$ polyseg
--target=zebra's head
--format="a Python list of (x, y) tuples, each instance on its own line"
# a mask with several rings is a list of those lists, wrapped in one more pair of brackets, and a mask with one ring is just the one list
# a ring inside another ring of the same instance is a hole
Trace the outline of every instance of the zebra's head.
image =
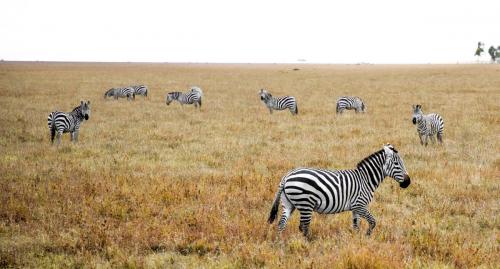
[(80, 105), (80, 109), (83, 116), (85, 120), (88, 120), (90, 116), (91, 111), (90, 106), (90, 101), (84, 101), (82, 100)]
[(109, 90), (105, 92), (104, 97), (104, 98), (113, 96), (115, 91), (115, 90), (116, 89), (113, 88), (109, 89)]
[(413, 116), (412, 120), (413, 124), (415, 124), (422, 119), (423, 115), (421, 108), (421, 105), (417, 104), (418, 105), (413, 105)]
[(383, 146), (385, 156), (385, 160), (383, 168), (385, 175), (390, 177), (394, 179), (399, 183), (401, 188), (406, 188), (411, 184), (410, 178), (407, 172), (402, 159), (399, 155), (397, 150), (390, 144), (387, 144)]
[(260, 98), (262, 101), (266, 101), (270, 99), (273, 96), (268, 92), (266, 91), (268, 90), (262, 89), (261, 89), (259, 93), (260, 97)]
[(178, 95), (178, 93), (176, 92), (171, 92), (167, 94), (166, 99), (166, 104), (169, 105), (173, 100), (177, 99)]

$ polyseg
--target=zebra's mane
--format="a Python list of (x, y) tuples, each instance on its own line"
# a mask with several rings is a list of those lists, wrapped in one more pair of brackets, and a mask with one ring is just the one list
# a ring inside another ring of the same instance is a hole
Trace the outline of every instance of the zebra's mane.
[(383, 149), (378, 151), (374, 153), (373, 153), (359, 162), (356, 167), (358, 169), (362, 167), (368, 160), (374, 158), (375, 156), (384, 155), (384, 151)]
[(73, 112), (78, 111), (76, 110), (81, 111), (80, 105), (76, 107), (71, 111)]

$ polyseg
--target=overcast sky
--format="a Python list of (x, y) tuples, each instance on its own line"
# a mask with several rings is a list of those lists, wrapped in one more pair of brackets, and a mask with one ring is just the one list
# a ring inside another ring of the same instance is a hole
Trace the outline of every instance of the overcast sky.
[[(485, 42), (487, 50), (490, 45), (500, 46), (500, 0), (482, 1), (425, 0), (415, 1), (392, 0), (362, 1), (287, 1), (257, 0), (247, 1), (225, 0), (131, 1), (127, 0), (117, 1), (93, 0), (78, 1), (60, 0), (0, 0), (0, 59), (10, 60), (98, 61), (207, 62), (296, 62), (300, 59), (316, 63), (450, 63), (475, 61), (474, 52), (478, 41)], [(482, 60), (489, 59), (486, 51)]]

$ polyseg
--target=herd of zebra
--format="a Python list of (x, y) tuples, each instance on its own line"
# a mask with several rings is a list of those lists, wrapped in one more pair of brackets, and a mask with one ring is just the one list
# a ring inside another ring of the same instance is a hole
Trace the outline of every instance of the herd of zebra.
[[(367, 208), (373, 197), (374, 192), (386, 176), (390, 177), (399, 183), (401, 188), (407, 188), (411, 181), (402, 159), (397, 150), (391, 144), (385, 144), (382, 149), (377, 151), (360, 161), (354, 170), (328, 170), (312, 168), (300, 168), (289, 171), (281, 180), (268, 218), (270, 225), (276, 219), (280, 202), (282, 206), (282, 214), (277, 228), (280, 233), (285, 229), (288, 218), (297, 209), (300, 214), (300, 222), (299, 229), (305, 236), (309, 238), (309, 226), (313, 212), (324, 214), (333, 214), (348, 211), (352, 212), (353, 228), (358, 231), (360, 218), (364, 219), (370, 224), (366, 234), (370, 235), (376, 224), (375, 219)], [(75, 108), (69, 113), (55, 111), (49, 114), (48, 123), (52, 144), (57, 134), (57, 144), (60, 144), (62, 134), (69, 132), (71, 136), (71, 141), (77, 142), (81, 122), (90, 118), (90, 101), (81, 101), (80, 105)], [(412, 121), (417, 127), (417, 131), (421, 144), (427, 146), (429, 137), (434, 143), (434, 135), (442, 143), (444, 124), (442, 117), (435, 113), (424, 115), (421, 105), (414, 105)], [(272, 114), (273, 110), (282, 110), (289, 109), (293, 116), (298, 114), (298, 108), (296, 98), (292, 96), (274, 97), (266, 89), (261, 89), (259, 93), (260, 98)], [(195, 108), (201, 108), (203, 92), (199, 87), (192, 87), (187, 93), (171, 92), (166, 95), (167, 106), (175, 99), (181, 104), (194, 104)], [(148, 88), (144, 85), (121, 88), (112, 88), (104, 93), (104, 98), (108, 97), (134, 99), (136, 95), (148, 96)], [(340, 114), (347, 110), (353, 110), (357, 112), (366, 112), (366, 107), (362, 99), (358, 97), (340, 97), (336, 104), (336, 113)]]

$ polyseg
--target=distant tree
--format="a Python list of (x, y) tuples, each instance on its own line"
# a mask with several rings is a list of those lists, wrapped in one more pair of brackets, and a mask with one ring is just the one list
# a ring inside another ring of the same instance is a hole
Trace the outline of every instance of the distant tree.
[(479, 56), (478, 57), (482, 55), (480, 54), (484, 51), (483, 46), (484, 48), (484, 43), (480, 42), (478, 42), (478, 44), (475, 54), (475, 56)]
[(497, 50), (494, 46), (490, 46), (490, 49), (489, 47), (488, 52), (490, 55), (492, 62), (495, 62), (497, 55)]

